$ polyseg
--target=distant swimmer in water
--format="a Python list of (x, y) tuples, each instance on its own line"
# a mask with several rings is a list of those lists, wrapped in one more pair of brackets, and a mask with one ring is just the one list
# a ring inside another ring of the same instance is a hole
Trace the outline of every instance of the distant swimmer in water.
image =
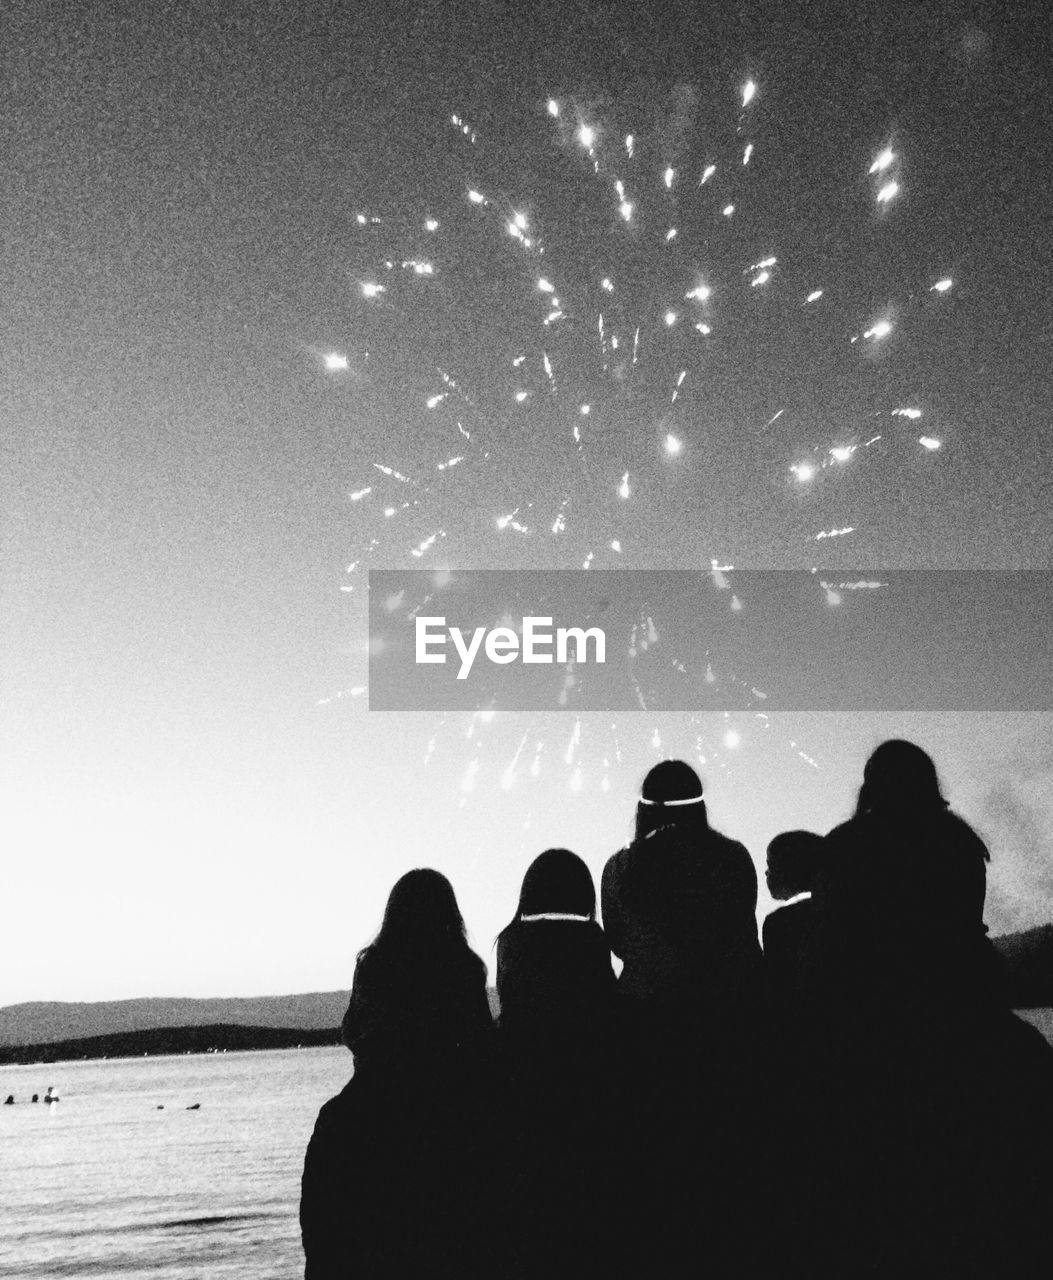
[(39, 1103), (39, 1095), (36, 1093), (34, 1093), (31, 1098), (31, 1103)]
[(4, 1105), (14, 1105), (14, 1096), (9, 1094), (5, 1100)]
[(186, 1107), (186, 1110), (194, 1111), (200, 1109), (201, 1103), (196, 1103), (190, 1105)]
[(46, 1104), (57, 1103), (61, 1100), (58, 1095), (54, 1093), (54, 1086), (49, 1086), (43, 1100)]

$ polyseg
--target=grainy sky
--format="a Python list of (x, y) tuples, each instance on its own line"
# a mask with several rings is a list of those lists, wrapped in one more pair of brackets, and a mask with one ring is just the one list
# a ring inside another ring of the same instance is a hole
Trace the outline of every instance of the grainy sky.
[(485, 5), (389, 7), (260, 4), (14, 5), (3, 15), (2, 496), (0, 747), (5, 918), (0, 1003), (158, 994), (245, 994), (343, 987), (400, 871), (429, 863), (451, 874), (481, 952), (512, 912), (522, 870), (546, 843), (579, 848), (595, 871), (628, 832), (635, 788), (654, 759), (680, 754), (700, 765), (715, 819), (761, 857), (766, 839), (785, 826), (828, 827), (848, 811), (866, 753), (883, 735), (906, 732), (933, 749), (953, 801), (993, 844), (989, 919), (996, 930), (1049, 919), (1052, 727), (1048, 717), (583, 717), (381, 716), (363, 709), (365, 571), (371, 567), (807, 567), (1049, 567), (1050, 553), (1049, 89), (1041, 8), (982, 4), (811, 6), (802, 20), (784, 6)]

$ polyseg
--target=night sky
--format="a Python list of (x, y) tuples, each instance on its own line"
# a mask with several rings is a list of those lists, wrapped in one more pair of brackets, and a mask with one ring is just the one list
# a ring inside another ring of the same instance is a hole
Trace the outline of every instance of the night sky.
[(372, 18), (341, 4), (124, 5), (12, 5), (4, 18), (3, 333), (0, 604), (0, 749), (6, 943), (0, 1001), (305, 991), (346, 986), (396, 876), (411, 865), (435, 865), (452, 877), (480, 953), (512, 913), (523, 869), (546, 844), (569, 844), (598, 870), (628, 832), (638, 782), (654, 760), (680, 754), (700, 767), (715, 821), (762, 859), (765, 841), (785, 826), (830, 827), (849, 810), (867, 752), (885, 735), (911, 735), (934, 752), (952, 802), (992, 844), (988, 920), (996, 932), (1053, 916), (1053, 719), (1042, 715), (386, 715), (365, 710), (366, 572), (371, 568), (1049, 568), (1051, 557), (1050, 99), (1041, 6), (962, 4), (811, 5), (801, 20), (787, 6), (397, 5)]

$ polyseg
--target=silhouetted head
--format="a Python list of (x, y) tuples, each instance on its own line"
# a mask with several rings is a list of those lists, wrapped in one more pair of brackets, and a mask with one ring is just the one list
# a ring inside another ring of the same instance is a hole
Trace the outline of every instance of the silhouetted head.
[(591, 920), (595, 920), (596, 904), (595, 889), (591, 873), (583, 860), (573, 852), (562, 848), (553, 848), (545, 851), (533, 860), (524, 877), (515, 918), (552, 913), (585, 916)]
[(906, 740), (892, 739), (884, 742), (876, 748), (866, 763), (863, 784), (859, 792), (856, 815), (871, 814), (889, 816), (904, 813), (938, 812), (947, 809), (947, 801), (943, 798), (935, 765), (930, 756), (918, 746)]
[(465, 944), (466, 929), (451, 883), (444, 875), (432, 869), (418, 868), (405, 873), (393, 887), (389, 895), (381, 927), (369, 950), (392, 952), (415, 952), (449, 943)]
[(795, 830), (782, 833), (774, 837), (767, 847), (766, 881), (771, 896), (777, 900), (784, 900), (812, 890), (815, 868), (822, 844), (822, 837), (812, 832), (804, 830)]
[(665, 760), (654, 766), (645, 777), (636, 814), (636, 839), (640, 840), (657, 829), (672, 826), (705, 826), (707, 822), (702, 783), (694, 769), (685, 762), (677, 760)]

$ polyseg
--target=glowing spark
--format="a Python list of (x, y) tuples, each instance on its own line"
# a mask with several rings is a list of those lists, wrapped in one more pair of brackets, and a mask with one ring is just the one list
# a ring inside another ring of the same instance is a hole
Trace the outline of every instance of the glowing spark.
[(348, 358), (344, 355), (334, 352), (325, 354), (324, 361), (326, 369), (332, 371), (346, 370), (349, 366)]
[(530, 393), (525, 390), (520, 390), (515, 393), (515, 399), (517, 403), (522, 403), (528, 399)]
[(588, 416), (591, 411), (591, 405), (587, 404), (582, 404), (579, 409), (579, 414), (582, 416)]
[(616, 539), (611, 541), (610, 546), (611, 550), (617, 553), (621, 553), (622, 549), (621, 542)]
[(776, 265), (778, 259), (774, 256), (770, 256), (749, 267), (747, 271), (758, 271), (766, 269)]
[(941, 446), (941, 441), (932, 437), (919, 437), (919, 443), (925, 448), (931, 451), (938, 450)]
[(621, 499), (626, 500), (630, 497), (629, 473), (627, 471), (623, 476), (618, 489), (618, 494)]
[(700, 179), (699, 186), (703, 185), (706, 182), (712, 177), (716, 170), (715, 164), (708, 164), (704, 170)]
[(682, 441), (670, 432), (665, 438), (664, 445), (666, 453), (671, 456), (676, 456), (682, 451), (683, 447)]
[(869, 170), (869, 174), (873, 175), (884, 171), (893, 163), (895, 156), (891, 148), (885, 148), (874, 160)]
[(666, 243), (677, 237), (678, 232), (676, 228), (670, 228), (666, 233), (665, 237)]
[(446, 393), (440, 393), (430, 397), (426, 402), (426, 406), (429, 410), (435, 408), (446, 399)]
[(820, 540), (844, 536), (855, 531), (853, 526), (826, 531), (822, 531), (815, 535), (815, 540)]
[(726, 732), (723, 737), (723, 742), (726, 748), (733, 750), (739, 747), (742, 741), (740, 733), (736, 730), (732, 729)]
[(685, 294), (685, 299), (701, 302), (708, 300), (711, 295), (711, 289), (704, 285), (700, 285)]
[(816, 301), (823, 296), (823, 289), (812, 291), (806, 298), (806, 302), (810, 304)]
[(630, 158), (633, 156), (635, 140), (633, 135), (630, 134), (625, 136), (625, 144), (626, 150)]
[(601, 281), (601, 287), (607, 292), (613, 292), (614, 288), (613, 284), (608, 277), (604, 277)]
[(744, 166), (748, 165), (754, 149), (752, 142), (745, 147), (742, 164)]
[(372, 486), (367, 486), (359, 490), (355, 491), (350, 494), (350, 501), (355, 502), (361, 501), (365, 497), (372, 492)]
[(363, 295), (367, 298), (371, 299), (376, 297), (385, 292), (385, 286), (375, 283), (363, 283), (361, 287)]
[(892, 411), (892, 416), (902, 416), (911, 420), (918, 420), (922, 415), (922, 410), (915, 408), (897, 408)]
[(722, 211), (723, 216), (728, 217), (733, 215), (735, 206), (732, 204), (728, 204)]
[(669, 327), (673, 326), (677, 320), (677, 313), (673, 311), (667, 311), (664, 316), (664, 322)]
[(413, 483), (410, 478), (391, 467), (381, 464), (373, 463), (374, 468), (386, 475), (397, 480), (402, 483), (409, 484)]
[(540, 278), (538, 281), (537, 287), (541, 292), (548, 293), (554, 293), (554, 286), (545, 278)]
[(496, 526), (500, 531), (509, 528), (517, 532), (525, 534), (529, 532), (528, 528), (514, 518), (519, 514), (519, 508), (516, 509), (507, 515), (497, 518), (496, 522)]
[(892, 200), (898, 193), (900, 189), (898, 183), (891, 181), (882, 186), (877, 195), (876, 199), (878, 203), (886, 203)]
[(863, 333), (864, 338), (871, 338), (875, 340), (879, 340), (884, 338), (892, 331), (892, 326), (890, 322), (882, 320)]
[(751, 287), (757, 287), (766, 283), (771, 279), (771, 275), (769, 271), (765, 270), (760, 272), (751, 282)]
[(943, 278), (935, 283), (929, 291), (935, 291), (940, 293), (944, 293), (948, 291), (952, 288), (953, 282), (951, 278)]
[(697, 331), (704, 335), (709, 335), (712, 331), (709, 325), (702, 323), (696, 323), (695, 328)]
[(596, 136), (595, 131), (591, 126), (582, 125), (579, 130), (578, 136), (581, 143), (586, 149), (591, 149), (595, 142)]
[(486, 197), (480, 192), (474, 189), (468, 189), (468, 198), (472, 203), (481, 205), (486, 203)]
[(799, 481), (803, 483), (811, 481), (815, 475), (815, 467), (809, 463), (800, 463), (792, 465), (790, 469), (796, 476)]
[(437, 219), (431, 218), (425, 219), (424, 227), (429, 232), (435, 232), (440, 225)]
[(441, 462), (436, 465), (436, 470), (441, 472), (450, 469), (464, 461), (464, 455), (458, 455), (444, 462)]
[(742, 88), (743, 99), (742, 106), (744, 107), (748, 106), (755, 96), (757, 92), (757, 85), (750, 79)]
[(414, 557), (419, 558), (423, 556), (435, 543), (439, 537), (439, 533), (434, 533), (422, 541), (417, 547), (412, 549), (411, 553)]
[(560, 114), (559, 104), (553, 99), (549, 99), (546, 105), (548, 114), (554, 118), (558, 118)]
[(631, 202), (626, 201), (622, 201), (619, 206), (619, 213), (626, 222), (631, 221), (633, 212), (633, 206)]
[(835, 447), (830, 450), (831, 455), (837, 462), (842, 463), (847, 462), (855, 450), (855, 446), (842, 446), (840, 447)]

